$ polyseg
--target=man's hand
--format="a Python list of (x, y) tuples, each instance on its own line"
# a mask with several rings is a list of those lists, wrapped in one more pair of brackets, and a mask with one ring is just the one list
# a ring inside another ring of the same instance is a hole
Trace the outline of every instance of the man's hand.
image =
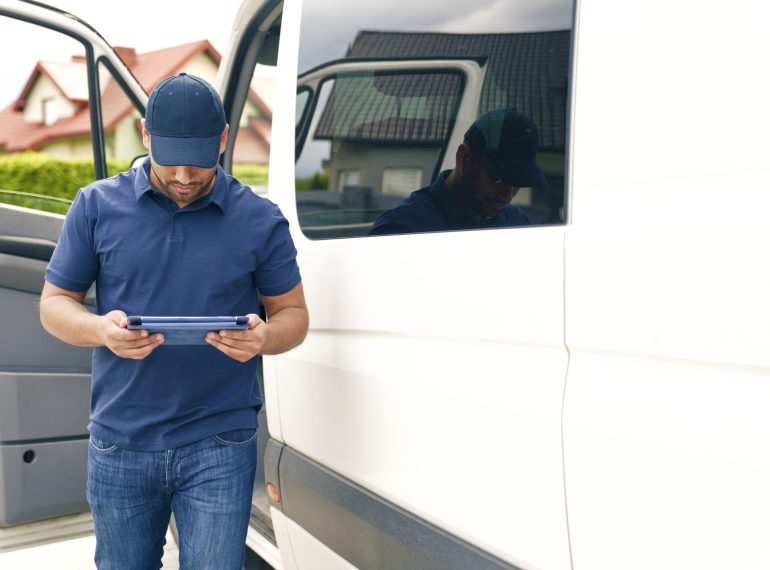
[(115, 310), (103, 316), (99, 324), (99, 335), (103, 345), (122, 358), (135, 359), (144, 359), (156, 348), (161, 345), (164, 339), (163, 335), (158, 333), (150, 335), (147, 330), (128, 330), (127, 316), (123, 311)]
[(206, 338), (207, 342), (228, 356), (240, 362), (246, 362), (259, 354), (267, 342), (268, 334), (267, 324), (256, 314), (249, 314), (248, 330), (222, 330), (218, 332), (209, 332)]

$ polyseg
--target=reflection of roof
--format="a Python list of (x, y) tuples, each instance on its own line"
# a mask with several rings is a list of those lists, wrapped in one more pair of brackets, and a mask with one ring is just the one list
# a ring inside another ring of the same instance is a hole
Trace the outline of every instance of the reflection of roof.
[(565, 148), (567, 83), (571, 31), (506, 34), (460, 34), (360, 31), (347, 53), (348, 58), (401, 58), (446, 57), (488, 58), (487, 76), (481, 95), (479, 114), (494, 109), (513, 106), (528, 116), (538, 125), (541, 136), (541, 148)]
[(421, 144), (441, 144), (454, 117), (463, 79), (456, 73), (412, 73), (414, 74), (338, 77), (329, 96), (329, 100), (319, 121), (315, 134), (316, 139), (342, 138), (349, 141)]

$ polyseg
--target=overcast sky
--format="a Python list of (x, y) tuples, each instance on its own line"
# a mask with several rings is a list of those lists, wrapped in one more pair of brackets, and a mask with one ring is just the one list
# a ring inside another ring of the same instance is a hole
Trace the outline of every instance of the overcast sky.
[[(241, 0), (219, 0), (215, 3), (193, 0), (133, 0), (126, 2), (99, 0), (51, 0), (47, 3), (80, 17), (100, 32), (111, 45), (135, 47), (139, 53), (208, 38), (221, 54), (226, 49), (230, 30)], [(0, 109), (4, 107), (18, 96), (25, 82), (38, 60), (67, 61), (75, 53), (83, 53), (82, 45), (63, 35), (0, 16), (0, 51), (3, 55), (3, 72), (0, 76)]]
[[(358, 0), (304, 0), (300, 54), (300, 70), (304, 71), (326, 61), (342, 57), (359, 30), (418, 31), (434, 31), (460, 33), (485, 33), (562, 30), (570, 26), (573, 0), (389, 0), (385, 2)], [(100, 32), (111, 45), (133, 47), (143, 52), (208, 38), (221, 53), (226, 49), (230, 30), (241, 0), (219, 0), (214, 4), (200, 0), (133, 0), (126, 2), (107, 0), (49, 0), (50, 4), (80, 17)], [(3, 54), (3, 73), (0, 77), (0, 109), (4, 107), (18, 96), (25, 82), (38, 60), (67, 61), (75, 53), (83, 53), (81, 45), (66, 36), (7, 18), (0, 18), (0, 49)]]
[[(571, 27), (573, 0), (391, 0), (385, 2), (376, 2), (359, 0), (303, 0), (303, 9), (300, 50), (300, 71), (305, 71), (324, 62), (342, 57), (359, 30), (410, 31), (457, 33), (503, 33), (564, 30)], [(344, 14), (344, 17), (334, 17), (335, 14)]]

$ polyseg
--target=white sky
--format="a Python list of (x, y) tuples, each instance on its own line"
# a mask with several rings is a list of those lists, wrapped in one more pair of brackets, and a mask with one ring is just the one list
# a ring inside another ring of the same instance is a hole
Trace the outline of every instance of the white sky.
[[(219, 0), (214, 4), (201, 0), (132, 0), (128, 2), (118, 2), (114, 0), (51, 0), (47, 3), (77, 16), (91, 25), (113, 46), (135, 47), (139, 53), (204, 39), (208, 39), (221, 54), (225, 51), (233, 21), (241, 0)], [(63, 35), (0, 16), (0, 51), (3, 63), (3, 72), (0, 76), (0, 110), (17, 97), (38, 60), (68, 61), (73, 54), (83, 54), (82, 45)]]
[[(300, 50), (300, 72), (331, 59), (342, 57), (359, 29), (372, 29), (476, 33), (555, 30), (568, 28), (570, 24), (573, 0), (464, 0), (391, 0), (379, 3), (362, 0), (305, 0), (303, 8), (303, 32)], [(115, 0), (48, 0), (49, 4), (78, 16), (99, 31), (111, 45), (132, 47), (144, 52), (207, 38), (222, 53), (226, 50), (230, 30), (241, 0), (218, 0), (215, 4), (202, 0), (135, 0), (119, 2)], [(68, 37), (24, 23), (0, 17), (0, 49), (4, 70), (0, 77), (0, 110), (15, 99), (38, 60), (68, 61), (74, 53), (83, 53), (81, 45)], [(345, 18), (331, 16), (345, 13)]]
[[(376, 30), (455, 33), (506, 33), (565, 30), (571, 27), (574, 0), (390, 0), (383, 2), (360, 0), (303, 0), (302, 25), (299, 70), (303, 72), (326, 61), (344, 57), (348, 47), (360, 30)], [(332, 17), (333, 14), (344, 14), (344, 17)]]

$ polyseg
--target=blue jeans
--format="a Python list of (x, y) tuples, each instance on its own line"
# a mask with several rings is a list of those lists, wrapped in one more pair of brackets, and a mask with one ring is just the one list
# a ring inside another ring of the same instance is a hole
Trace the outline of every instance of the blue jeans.
[(153, 452), (127, 450), (91, 435), (89, 448), (87, 497), (93, 513), (96, 542), (95, 562), (99, 570), (144, 570), (160, 568), (166, 531), (173, 510), (179, 535), (180, 567), (186, 570), (209, 569), (238, 569), (242, 568), (256, 466), (256, 429), (241, 429), (226, 432), (179, 448)]

